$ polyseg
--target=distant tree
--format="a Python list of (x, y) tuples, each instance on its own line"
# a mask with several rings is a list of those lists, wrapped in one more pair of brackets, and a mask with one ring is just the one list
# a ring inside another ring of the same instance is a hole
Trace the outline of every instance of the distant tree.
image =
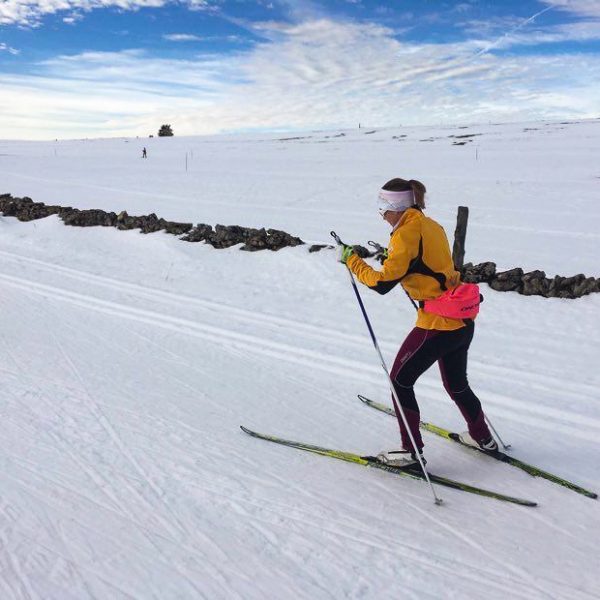
[(164, 137), (173, 136), (174, 134), (171, 125), (167, 124), (163, 124), (160, 128), (158, 134), (159, 137)]

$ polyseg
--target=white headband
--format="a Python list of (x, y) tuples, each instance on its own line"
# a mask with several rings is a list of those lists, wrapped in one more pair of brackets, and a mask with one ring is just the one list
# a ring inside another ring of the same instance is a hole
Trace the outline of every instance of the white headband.
[(411, 207), (416, 204), (416, 198), (413, 190), (403, 191), (392, 191), (381, 189), (378, 195), (378, 207), (380, 211), (388, 211), (401, 212)]

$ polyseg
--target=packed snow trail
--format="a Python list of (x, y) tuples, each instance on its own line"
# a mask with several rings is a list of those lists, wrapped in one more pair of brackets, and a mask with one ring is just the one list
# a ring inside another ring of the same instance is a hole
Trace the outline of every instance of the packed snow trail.
[[(14, 564), (4, 580), (7, 597), (41, 597), (44, 590), (64, 598), (66, 589), (75, 597), (177, 597), (256, 597), (273, 592), (301, 597), (381, 596), (398, 587), (418, 593), (421, 578), (427, 580), (431, 593), (442, 592), (443, 582), (473, 593), (487, 580), (492, 596), (551, 597), (557, 591), (587, 598), (546, 569), (547, 582), (520, 571), (513, 539), (515, 528), (543, 530), (564, 541), (585, 565), (592, 542), (572, 537), (574, 514), (557, 520), (566, 499), (525, 477), (510, 476), (511, 492), (543, 499), (541, 520), (498, 508), (476, 506), (450, 491), (444, 494), (448, 505), (433, 523), (421, 486), (348, 471), (346, 465), (332, 467), (250, 446), (234, 431), (240, 418), (287, 429), (361, 450), (371, 450), (395, 439), (395, 430), (348, 403), (349, 393), (373, 374), (372, 386), (382, 389), (366, 347), (341, 328), (342, 339), (334, 338), (335, 324), (325, 318), (326, 335), (318, 335), (318, 325), (277, 315), (276, 303), (263, 315), (239, 306), (240, 319), (209, 298), (160, 289), (163, 278), (119, 285), (119, 278), (131, 268), (125, 263), (121, 272), (102, 276), (100, 259), (90, 265), (90, 274), (66, 265), (56, 269), (31, 261), (2, 261), (4, 331), (2, 335), (4, 419), (7, 430), (2, 449), (8, 484), (2, 496), (5, 507), (28, 507), (26, 513), (14, 512), (2, 530)], [(503, 470), (486, 469), (428, 439), (429, 458), (457, 477), (466, 475), (472, 484), (493, 486)], [(130, 260), (141, 261), (155, 245), (164, 253), (179, 252), (176, 239), (127, 235), (137, 247)], [(78, 240), (88, 246), (85, 233), (113, 238), (108, 247), (120, 250), (120, 232), (76, 232), (68, 247), (91, 260), (97, 249), (78, 247)], [(496, 562), (480, 561), (480, 538), (490, 537), (511, 550), (494, 554)], [(208, 247), (198, 247), (204, 265), (222, 256)], [(540, 544), (538, 561), (549, 564), (553, 555)], [(362, 582), (344, 583), (360, 563)], [(55, 222), (42, 224), (58, 233), (72, 231)], [(287, 355), (277, 362), (276, 378), (270, 368), (276, 354)], [(192, 272), (198, 260), (179, 258)], [(274, 269), (286, 255), (269, 255)], [(397, 554), (407, 567), (398, 574)], [(514, 532), (506, 539), (503, 519)], [(227, 257), (248, 256), (230, 249)], [(332, 590), (330, 572), (339, 574)], [(350, 360), (344, 355), (351, 348), (356, 357)], [(17, 232), (33, 225), (15, 224)], [(439, 518), (454, 534), (440, 528)]]
[[(535, 477), (540, 477), (547, 480), (590, 498), (594, 500), (598, 498), (598, 494), (590, 490), (587, 490), (576, 484), (549, 472), (542, 470), (535, 466), (525, 463), (507, 452), (512, 448), (508, 445), (503, 450), (491, 450), (481, 449), (479, 446), (463, 441), (461, 434), (455, 433), (431, 423), (420, 422), (420, 428), (455, 443), (459, 444), (467, 449), (477, 451), (480, 455), (485, 455), (491, 458), (510, 465), (523, 471)], [(383, 413), (396, 418), (396, 414), (393, 407), (376, 402), (359, 394), (358, 397), (364, 404)]]
[[(55, 217), (25, 224), (0, 216), (0, 411), (4, 430), (0, 439), (0, 595), (1, 599), (146, 598), (414, 598), (466, 597), (594, 600), (600, 584), (596, 566), (600, 504), (426, 434), (426, 456), (433, 471), (478, 486), (540, 501), (537, 508), (517, 507), (444, 489), (444, 506), (434, 507), (422, 483), (256, 442), (239, 431), (238, 424), (369, 455), (398, 444), (397, 424), (351, 400), (359, 393), (385, 401), (388, 393), (345, 274), (329, 250), (310, 255), (303, 246), (274, 253), (249, 253), (184, 243), (169, 235), (66, 227)], [(597, 347), (599, 296), (560, 301), (483, 291), (486, 296), (470, 360), (470, 381), (496, 425), (522, 459), (597, 490), (600, 486)], [(363, 294), (386, 360), (391, 359), (415, 315), (405, 298), (393, 293), (384, 297)], [(454, 430), (462, 428), (460, 415), (441, 387), (438, 373), (432, 369), (417, 386), (424, 418)], [(509, 263), (516, 246), (524, 255), (537, 240), (517, 237), (502, 259)], [(301, 169), (328, 179), (322, 167), (307, 159)], [(339, 213), (338, 231), (352, 230), (354, 217)], [(315, 226), (298, 212), (296, 234)], [(548, 245), (534, 250), (552, 261), (558, 250)], [(567, 272), (578, 272), (578, 256), (572, 255)], [(482, 221), (493, 213), (471, 204)], [(494, 180), (482, 178), (477, 185), (494, 190)], [(54, 179), (66, 182), (68, 172), (57, 170)], [(270, 212), (253, 217), (267, 224)], [(74, 176), (86, 180), (83, 166)]]

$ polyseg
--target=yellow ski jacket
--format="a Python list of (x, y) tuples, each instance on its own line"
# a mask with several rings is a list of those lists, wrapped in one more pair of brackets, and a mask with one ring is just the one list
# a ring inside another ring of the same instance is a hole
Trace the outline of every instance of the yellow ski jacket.
[[(383, 263), (381, 271), (377, 271), (354, 253), (348, 260), (347, 265), (361, 282), (381, 294), (385, 294), (399, 283), (415, 302), (439, 297), (444, 291), (457, 287), (460, 283), (460, 274), (455, 270), (447, 238), (443, 228), (434, 220), (424, 215), (421, 210), (412, 208), (405, 211), (391, 237), (388, 249), (388, 257)], [(464, 321), (457, 319), (452, 319), (425, 312), (419, 307), (416, 326), (427, 330), (455, 330), (464, 326)]]

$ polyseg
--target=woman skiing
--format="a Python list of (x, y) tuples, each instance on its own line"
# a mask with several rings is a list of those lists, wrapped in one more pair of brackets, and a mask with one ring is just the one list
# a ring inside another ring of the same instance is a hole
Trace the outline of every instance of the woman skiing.
[[(434, 362), (438, 362), (445, 389), (457, 405), (467, 423), (468, 431), (460, 435), (463, 442), (488, 451), (498, 450), (498, 447), (487, 426), (480, 402), (469, 386), (467, 378), (467, 354), (474, 332), (474, 318), (460, 318), (462, 314), (474, 315), (471, 306), (460, 305), (464, 313), (455, 311), (455, 291), (470, 287), (460, 283), (460, 273), (455, 270), (445, 232), (437, 222), (423, 214), (426, 188), (420, 181), (396, 178), (387, 182), (378, 193), (378, 209), (383, 218), (392, 228), (391, 238), (381, 271), (375, 270), (353, 252), (353, 246), (341, 245), (339, 249), (339, 261), (345, 264), (361, 282), (379, 293), (384, 294), (400, 283), (412, 301), (419, 303), (416, 325), (406, 338), (397, 355), (390, 376), (416, 445), (414, 449), (400, 414), (396, 401), (392, 398), (401, 431), (402, 449), (381, 452), (378, 457), (382, 462), (401, 467), (409, 466), (417, 462), (416, 451), (422, 456), (423, 442), (419, 431), (420, 414), (413, 387), (416, 381)], [(471, 303), (479, 305), (478, 290), (476, 300)]]

